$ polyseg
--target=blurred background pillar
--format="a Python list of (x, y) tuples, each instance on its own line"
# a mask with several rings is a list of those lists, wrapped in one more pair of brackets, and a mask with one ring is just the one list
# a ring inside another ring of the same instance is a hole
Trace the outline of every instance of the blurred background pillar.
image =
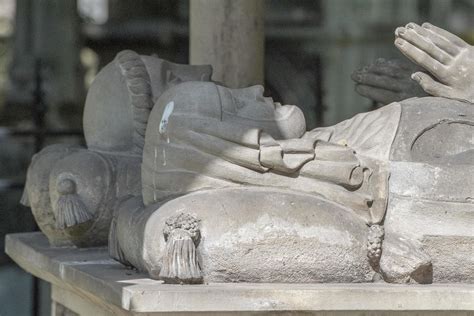
[(213, 80), (218, 81), (232, 88), (239, 88), (257, 84), (263, 84), (264, 62), (264, 0), (192, 0), (190, 4), (190, 64), (211, 64), (213, 68)]
[[(82, 44), (81, 27), (76, 0), (16, 0), (15, 30), (13, 44), (12, 62), (10, 66), (10, 78), (6, 102), (14, 112), (22, 110), (18, 105), (24, 105), (31, 106), (34, 101), (33, 93), (36, 83), (36, 64), (41, 63), (40, 78), (44, 100), (51, 109), (46, 118), (50, 126), (57, 127), (60, 123), (59, 112), (61, 108), (65, 112), (80, 112), (85, 94), (83, 72), (80, 59)], [(75, 125), (79, 128), (81, 120), (76, 120)], [(30, 112), (21, 111), (21, 115), (29, 114)]]
[(35, 58), (42, 61), (41, 77), (44, 87), (45, 101), (53, 107), (61, 106), (65, 105), (69, 107), (73, 104), (82, 103), (85, 93), (83, 75), (80, 62), (80, 53), (82, 45), (80, 29), (80, 20), (77, 11), (77, 0), (71, 0), (65, 1), (57, 0), (34, 0), (32, 3), (32, 12), (34, 16), (33, 25), (33, 46)]

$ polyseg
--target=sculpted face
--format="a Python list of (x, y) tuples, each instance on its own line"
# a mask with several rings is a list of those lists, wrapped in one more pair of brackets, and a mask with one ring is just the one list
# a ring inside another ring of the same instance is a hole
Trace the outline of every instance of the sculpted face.
[(263, 96), (264, 88), (260, 85), (239, 89), (230, 89), (217, 85), (222, 104), (222, 121), (228, 120), (238, 122), (243, 125), (261, 128), (268, 133), (277, 138), (296, 138), (301, 136), (306, 129), (303, 112), (296, 106), (292, 105), (282, 105), (278, 102), (274, 102), (272, 98)]
[(220, 93), (230, 97), (229, 102), (223, 102), (223, 111), (244, 118), (260, 120), (276, 120), (284, 118), (286, 114), (290, 113), (297, 106), (287, 105), (282, 106), (280, 103), (274, 102), (272, 98), (263, 96), (264, 88), (259, 85), (249, 87), (240, 89), (231, 89), (219, 86), (218, 87)]

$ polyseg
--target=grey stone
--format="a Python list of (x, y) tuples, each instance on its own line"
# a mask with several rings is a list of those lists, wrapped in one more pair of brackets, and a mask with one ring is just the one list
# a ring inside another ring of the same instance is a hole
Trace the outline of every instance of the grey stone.
[(406, 61), (393, 59), (387, 60), (381, 58), (372, 64), (354, 72), (352, 78), (356, 83), (356, 91), (360, 94), (382, 104), (386, 104), (414, 97), (422, 97), (428, 95), (453, 99), (474, 103), (474, 47), (452, 33), (425, 22), (421, 27), (415, 23), (409, 23), (404, 27), (400, 27), (395, 30), (395, 45), (413, 64)]
[(432, 283), (432, 266), (431, 257), (424, 252), (419, 245), (414, 244), (414, 242), (394, 233), (389, 235), (384, 239), (383, 248), (383, 255), (380, 261), (380, 272), (382, 275), (384, 280), (390, 283), (405, 283), (414, 282), (423, 284)]
[(410, 77), (413, 73), (422, 69), (414, 64), (403, 60), (395, 59), (389, 59), (379, 58), (373, 63), (355, 71), (351, 76), (352, 80), (356, 83), (355, 89), (359, 94), (368, 98), (376, 102), (384, 105), (414, 97), (423, 97), (429, 95)]
[(32, 161), (28, 169), (26, 184), (22, 199), (22, 203), (32, 208), (34, 216), (39, 228), (47, 235), (52, 245), (59, 246), (72, 245), (66, 234), (63, 230), (57, 229), (54, 221), (54, 217), (49, 194), (49, 176), (57, 161), (79, 150), (79, 148), (74, 146), (53, 145), (44, 149), (39, 153), (33, 156)]
[[(351, 247), (335, 253), (335, 262), (324, 257), (329, 264), (316, 265), (311, 258), (305, 258), (300, 262), (289, 263), (280, 273), (271, 269), (277, 266), (272, 260), (281, 256), (280, 252), (309, 254), (312, 244), (328, 238), (321, 229), (313, 229), (322, 235), (305, 245), (305, 238), (293, 242), (283, 240), (265, 241), (269, 248), (248, 253), (249, 263), (233, 262), (234, 270), (218, 272), (219, 268), (202, 262), (203, 280), (214, 278), (213, 274), (221, 275), (221, 281), (232, 279), (244, 281), (275, 282), (355, 282), (370, 281), (366, 249), (368, 225), (382, 222), (387, 201), (387, 162), (391, 141), (396, 133), (400, 112), (400, 105), (396, 104), (376, 112), (361, 115), (332, 127), (305, 132), (304, 117), (296, 106), (283, 106), (262, 95), (263, 88), (259, 86), (233, 90), (211, 83), (188, 82), (168, 89), (157, 101), (150, 115), (145, 140), (142, 170), (143, 202), (148, 208), (129, 202), (120, 207), (113, 222), (109, 243), (111, 255), (122, 262), (148, 272), (153, 278), (175, 279), (174, 272), (167, 276), (161, 275), (162, 262), (170, 262), (171, 257), (181, 258), (167, 272), (184, 266), (182, 282), (189, 277), (196, 250), (203, 261), (202, 248), (181, 230), (177, 239), (168, 240), (166, 246), (157, 249), (158, 238), (163, 239), (163, 228), (153, 229), (157, 236), (144, 231), (145, 227), (155, 227), (149, 213), (157, 211), (157, 223), (164, 223), (168, 218), (161, 208), (163, 203), (178, 196), (188, 214), (197, 206), (187, 194), (195, 191), (209, 190), (209, 198), (203, 197), (205, 205), (196, 215), (203, 225), (217, 227), (215, 220), (229, 220), (226, 214), (212, 216), (205, 225), (201, 216), (210, 211), (217, 213), (216, 205), (222, 204), (233, 213), (248, 217), (240, 207), (248, 203), (253, 210), (257, 207), (262, 209), (262, 229), (285, 216), (270, 213), (277, 206), (266, 201), (263, 196), (279, 196), (273, 188), (287, 189), (286, 200), (298, 199), (311, 201), (304, 207), (296, 207), (295, 219), (307, 209), (317, 214), (314, 225), (318, 225), (318, 218), (326, 216), (328, 207), (317, 207), (316, 201), (330, 201), (342, 208), (348, 208), (351, 217), (353, 222), (358, 221), (360, 230), (354, 238), (363, 249), (363, 256), (359, 253), (337, 272), (332, 269), (337, 262), (346, 262), (347, 255), (355, 251)], [(233, 201), (229, 197), (218, 203), (205, 202), (212, 196), (230, 195), (218, 189), (231, 188), (242, 190), (243, 185), (265, 187), (262, 199), (249, 195), (248, 200)], [(339, 221), (331, 224), (341, 231), (348, 231), (346, 225)], [(241, 229), (243, 224), (230, 222), (226, 230)], [(228, 245), (231, 257), (239, 257), (231, 251), (240, 251), (238, 245)], [(213, 231), (200, 232), (202, 238), (210, 241)], [(262, 251), (269, 258), (266, 264), (259, 256)], [(295, 271), (307, 271), (306, 276), (298, 276)], [(175, 249), (165, 257), (164, 249)], [(271, 233), (278, 234), (280, 228), (274, 227)], [(213, 255), (227, 252), (221, 249)], [(152, 246), (144, 246), (148, 239)], [(324, 253), (331, 253), (324, 245)], [(307, 193), (302, 197), (297, 191)]]
[[(471, 103), (437, 97), (413, 98), (362, 114), (335, 125), (306, 131), (304, 115), (296, 106), (281, 104), (263, 96), (263, 87), (256, 86), (240, 89), (230, 89), (210, 81), (211, 68), (172, 64), (154, 57), (143, 57), (131, 51), (123, 51), (98, 77), (88, 96), (84, 120), (87, 148), (54, 147), (39, 154), (29, 171), (26, 195), (49, 238), (57, 244), (64, 240), (79, 246), (102, 246), (107, 240), (111, 257), (156, 279), (171, 283), (236, 282), (281, 283), (313, 283), (370, 282), (380, 279), (392, 283), (471, 282), (472, 262), (468, 252), (473, 245), (472, 227), (474, 210), (472, 176), (474, 161), (474, 107)], [(458, 248), (452, 240), (460, 240)]]
[(474, 103), (474, 46), (467, 44), (464, 40), (449, 32), (426, 22), (420, 26), (414, 23), (410, 23), (403, 27), (397, 28), (395, 32), (396, 37), (395, 44), (398, 49), (407, 57), (425, 69), (429, 74), (422, 72), (416, 72), (412, 76), (428, 94), (435, 96), (444, 97)]
[[(385, 220), (385, 227), (386, 239), (401, 237), (417, 245), (413, 249), (415, 253), (422, 251), (432, 259), (432, 282), (473, 282), (472, 274), (473, 260), (472, 251), (474, 247), (474, 208), (471, 197), (473, 196), (472, 165), (436, 165), (420, 163), (416, 163), (411, 166), (411, 170), (407, 168), (407, 162), (392, 162), (390, 184), (392, 188)], [(386, 260), (397, 261), (399, 256), (394, 257)], [(387, 245), (384, 240), (384, 250)], [(386, 254), (381, 254), (383, 259)]]
[[(380, 273), (386, 282), (408, 282), (431, 283), (435, 270), (438, 282), (462, 278), (469, 271), (470, 259), (460, 260), (446, 271), (431, 264), (438, 259), (425, 254), (419, 236), (407, 234), (399, 235), (399, 224), (405, 232), (415, 222), (415, 218), (400, 219), (392, 217), (402, 205), (397, 198), (401, 190), (410, 199), (444, 208), (446, 201), (459, 201), (470, 213), (472, 209), (472, 186), (457, 187), (471, 178), (461, 170), (472, 167), (470, 156), (472, 144), (463, 138), (453, 144), (438, 140), (442, 134), (467, 136), (472, 133), (474, 120), (470, 104), (439, 98), (410, 99), (372, 112), (361, 114), (337, 125), (306, 132), (296, 127), (304, 122), (297, 114), (284, 116), (282, 120), (275, 119), (280, 113), (272, 113), (272, 100), (263, 98), (257, 88), (230, 90), (211, 83), (184, 83), (166, 91), (158, 101), (151, 114), (146, 137), (142, 169), (143, 199), (132, 200), (119, 207), (109, 243), (112, 257), (149, 273), (152, 278), (187, 280), (191, 268), (183, 268), (183, 278), (173, 274), (166, 276), (161, 275), (162, 265), (172, 257), (197, 256), (198, 265), (190, 259), (174, 262), (174, 268), (200, 265), (203, 281), (284, 282), (358, 282), (371, 280), (374, 272)], [(319, 225), (329, 208), (316, 206), (329, 201), (350, 212), (335, 216), (340, 220), (331, 224), (324, 222), (323, 227), (335, 227), (339, 231), (350, 231), (340, 219), (350, 215), (350, 222), (359, 223), (360, 232), (350, 234), (360, 244), (369, 243), (368, 253), (352, 257), (352, 268), (344, 269), (345, 256), (354, 250), (318, 253), (315, 257), (324, 258), (322, 267), (303, 255), (310, 252), (304, 237), (299, 236), (290, 244), (281, 232), (281, 226), (288, 226), (297, 231), (303, 230), (295, 224), (279, 223), (283, 211), (272, 202), (286, 198), (285, 209), (290, 199), (296, 206), (291, 216), (295, 221), (307, 211), (316, 216), (305, 219), (306, 225), (312, 225), (318, 250), (326, 249), (321, 243), (326, 237)], [(178, 239), (165, 242), (162, 225), (172, 216), (182, 211), (199, 219), (201, 241), (192, 243), (190, 236), (180, 234)], [(245, 222), (232, 222), (230, 213), (254, 224), (263, 221), (261, 226), (247, 233), (253, 237), (258, 230), (271, 235), (245, 243), (242, 239), (219, 248), (216, 252), (209, 251), (225, 231), (219, 232), (219, 225), (225, 222), (226, 232), (239, 236), (247, 231)], [(385, 241), (367, 241), (368, 226), (381, 224), (385, 225)], [(285, 268), (279, 266), (273, 258), (281, 259), (281, 252), (290, 254), (299, 253), (301, 261), (286, 259)], [(168, 254), (166, 248), (188, 239), (188, 251), (183, 254), (183, 246)], [(292, 108), (273, 105), (275, 112), (292, 113)], [(370, 171), (370, 177), (357, 176), (358, 166)], [(371, 274), (361, 267), (370, 263), (374, 269)], [(231, 191), (242, 192), (239, 199), (233, 200)], [(246, 196), (247, 188), (256, 187), (253, 194)], [(239, 258), (236, 262), (220, 259), (223, 255), (227, 258)], [(344, 172), (345, 163), (350, 168), (349, 177)], [(284, 239), (270, 239), (272, 233)], [(253, 218), (256, 208), (261, 218)], [(389, 169), (393, 177), (387, 182)], [(428, 164), (435, 164), (431, 173)], [(227, 211), (220, 215), (220, 206)], [(246, 213), (247, 206), (254, 211)], [(277, 193), (276, 188), (287, 190)], [(307, 193), (302, 197), (297, 191)], [(252, 251), (245, 250), (252, 245)]]
[(209, 81), (211, 76), (212, 70), (210, 66), (193, 66), (176, 64), (151, 56), (141, 56), (132, 51), (123, 51), (117, 55), (114, 61), (110, 63), (101, 70), (95, 79), (88, 92), (84, 112), (83, 124), (86, 141), (89, 148), (117, 152), (134, 152), (141, 156), (141, 149), (149, 114), (157, 98), (170, 87), (185, 81), (198, 81), (202, 80)]
[(459, 165), (472, 164), (472, 154), (473, 145), (472, 132), (474, 117), (474, 106), (470, 103), (462, 102), (441, 98), (428, 97), (428, 98), (413, 99), (404, 101), (404, 107), (400, 118), (403, 129), (398, 129), (398, 134), (391, 147), (391, 160), (396, 161), (420, 161), (447, 164), (451, 161)]
[[(424, 98), (405, 101), (400, 123), (405, 127), (399, 131), (392, 145), (389, 188), (390, 198), (384, 223), (385, 229), (385, 238), (395, 240), (401, 237), (411, 242), (414, 253), (422, 251), (431, 258), (432, 268), (427, 266), (427, 270), (432, 269), (432, 282), (472, 282), (472, 250), (474, 246), (473, 226), (474, 222), (474, 206), (472, 198), (474, 194), (473, 172), (474, 162), (472, 138), (473, 133), (474, 111), (472, 104), (440, 98)], [(394, 266), (398, 256), (388, 252), (382, 255), (382, 261), (393, 262)], [(384, 243), (384, 249), (390, 245)]]
[(194, 66), (174, 64), (155, 57), (139, 55), (131, 51), (122, 51), (115, 59), (100, 72), (89, 90), (84, 111), (84, 130), (87, 148), (56, 145), (46, 148), (37, 154), (29, 168), (23, 202), (30, 206), (41, 230), (46, 234), (53, 245), (61, 246), (74, 244), (81, 247), (106, 245), (113, 211), (118, 202), (125, 197), (141, 194), (141, 171), (142, 151), (148, 116), (155, 100), (169, 87), (188, 80), (210, 80), (212, 69), (208, 66)]
[[(263, 87), (257, 86), (241, 89), (230, 89), (208, 82), (187, 82), (169, 89), (159, 98), (150, 116), (145, 142), (142, 170), (143, 201), (145, 205), (199, 190), (247, 185), (285, 188), (323, 196), (357, 211), (368, 222), (380, 222), (387, 196), (379, 193), (386, 187), (387, 175), (384, 171), (387, 167), (377, 158), (388, 157), (390, 140), (383, 146), (373, 146), (379, 140), (392, 139), (395, 135), (400, 108), (396, 105), (371, 114), (360, 116), (332, 127), (305, 132), (305, 122), (302, 112), (295, 106), (283, 106), (269, 98), (263, 98)], [(376, 119), (371, 130), (364, 130), (366, 116)], [(368, 177), (373, 170), (374, 176)], [(348, 140), (352, 144), (346, 147)]]
[(134, 207), (132, 200), (119, 209), (117, 228), (117, 237), (126, 262), (148, 273), (152, 278), (161, 279), (160, 272), (168, 257), (166, 250), (167, 242), (163, 232), (167, 225), (167, 219), (180, 213), (188, 213), (199, 219), (199, 232), (201, 237), (196, 250), (199, 255), (199, 262), (204, 282), (266, 282), (283, 283), (368, 282), (373, 278), (373, 272), (368, 262), (366, 246), (368, 229), (364, 221), (351, 211), (336, 204), (316, 196), (283, 190), (249, 187), (209, 190), (188, 194), (164, 203), (160, 207), (153, 203), (145, 209)]
[(451, 315), (468, 316), (474, 309), (474, 286), (465, 284), (393, 285), (380, 283), (370, 284), (273, 284), (237, 283), (214, 283), (199, 285), (167, 285), (159, 281), (148, 279), (146, 275), (129, 269), (110, 259), (105, 248), (92, 248), (79, 250), (72, 248), (52, 248), (43, 234), (38, 232), (7, 235), (6, 242), (6, 251), (22, 268), (35, 275), (52, 283), (52, 296), (53, 300), (82, 315), (97, 314), (99, 310), (105, 315), (166, 315), (178, 313), (185, 315), (235, 314), (300, 315), (378, 315)]
[[(305, 192), (297, 211), (291, 216), (296, 219), (306, 213), (302, 209), (308, 209), (321, 218), (328, 208), (318, 208), (316, 201), (329, 200), (352, 211), (340, 214), (338, 223), (330, 224), (342, 231), (348, 231), (341, 219), (373, 225), (381, 223), (385, 215), (387, 197), (396, 195), (398, 190), (409, 190), (405, 194), (413, 199), (421, 196), (442, 207), (444, 199), (468, 201), (471, 193), (468, 185), (465, 190), (459, 190), (453, 180), (465, 182), (467, 178), (457, 171), (465, 168), (460, 160), (451, 157), (468, 157), (471, 145), (463, 140), (436, 152), (430, 142), (439, 139), (440, 133), (468, 135), (472, 130), (473, 118), (470, 114), (471, 105), (457, 101), (433, 98), (411, 99), (373, 112), (362, 114), (332, 127), (322, 128), (305, 133), (294, 128), (304, 120), (289, 116), (283, 121), (272, 121), (273, 114), (259, 114), (267, 117), (261, 132), (255, 133), (253, 129), (260, 126), (257, 113), (270, 104), (253, 88), (237, 91), (223, 88), (211, 83), (185, 83), (168, 90), (158, 101), (151, 114), (145, 142), (144, 159), (142, 172), (144, 207), (140, 199), (127, 203), (119, 208), (110, 241), (112, 257), (149, 273), (152, 278), (167, 278), (160, 275), (162, 264), (178, 254), (163, 254), (170, 245), (165, 245), (162, 226), (174, 213), (167, 209), (192, 214), (199, 219), (201, 243), (190, 243), (188, 255), (198, 253), (203, 279), (221, 282), (231, 280), (251, 282), (359, 282), (364, 278), (358, 277), (362, 270), (355, 266), (348, 270), (333, 271), (334, 263), (320, 267), (313, 262), (309, 265), (317, 272), (300, 277), (296, 271), (306, 271), (304, 262), (292, 262), (284, 269), (277, 269), (281, 255), (273, 246), (285, 253), (308, 253), (304, 238), (300, 236), (289, 246), (285, 240), (255, 240), (249, 244), (262, 245), (268, 242), (272, 247), (255, 252), (265, 254), (265, 261), (252, 252), (247, 253), (248, 244), (231, 244), (212, 253), (206, 248), (222, 235), (203, 228), (208, 226), (217, 231), (220, 223), (227, 223), (226, 230), (238, 236), (244, 224), (228, 223), (230, 214), (237, 214), (253, 223), (259, 222), (244, 213), (248, 203), (254, 211), (258, 207), (265, 221), (260, 230), (278, 234), (281, 228), (270, 215), (274, 211), (282, 212), (273, 202), (285, 196), (294, 201), (298, 195), (294, 190)], [(380, 269), (375, 269), (388, 282), (432, 282), (432, 258), (423, 251), (418, 239), (408, 234), (402, 236), (406, 242), (393, 235), (399, 222), (386, 219), (386, 247), (382, 246)], [(357, 172), (352, 171), (352, 178), (344, 178), (343, 167), (336, 162), (355, 163), (373, 171), (371, 178), (377, 190), (370, 191), (370, 181), (363, 177), (352, 187), (351, 181), (356, 181)], [(419, 176), (425, 170), (418, 167), (420, 162), (443, 163), (445, 172), (435, 171), (437, 185), (433, 186), (434, 178)], [(271, 200), (252, 196), (246, 197), (243, 185), (263, 187), (263, 196), (271, 196)], [(385, 163), (395, 167), (393, 178), (387, 187), (384, 181)], [(457, 263), (457, 274), (466, 275), (470, 261), (466, 259)], [(412, 174), (416, 180), (412, 190), (409, 182), (397, 178), (399, 173), (396, 168), (400, 168), (400, 174)], [(439, 282), (458, 277), (435, 268)], [(363, 245), (367, 242), (368, 226), (361, 225), (364, 236), (355, 238)], [(358, 191), (365, 192), (364, 198), (372, 199), (369, 208), (359, 201)], [(239, 191), (240, 199), (233, 200), (230, 191), (221, 191), (223, 187)], [(223, 255), (241, 260), (227, 265), (224, 260), (218, 259)], [(332, 253), (340, 264), (345, 261), (341, 252)], [(390, 203), (388, 212), (396, 212), (399, 205)], [(368, 264), (368, 257), (358, 257), (355, 262)], [(266, 143), (277, 154), (267, 156)], [(320, 231), (315, 238), (320, 242), (327, 239)], [(321, 173), (321, 167), (329, 163), (329, 173)], [(202, 191), (202, 199), (194, 198), (193, 191)], [(285, 193), (276, 193), (273, 188), (293, 190)], [(275, 109), (292, 113), (290, 108), (282, 109), (276, 104)], [(219, 215), (219, 205), (229, 212)], [(241, 113), (255, 113), (252, 120)], [(219, 202), (213, 200), (214, 195), (223, 199)], [(190, 261), (174, 263), (187, 266)], [(260, 155), (251, 155), (255, 147)], [(337, 186), (350, 190), (347, 194)], [(212, 212), (213, 216), (207, 219), (207, 212)], [(467, 209), (472, 209), (472, 203), (467, 203)], [(213, 267), (214, 259), (221, 263)], [(325, 271), (330, 271), (330, 277), (326, 277)], [(372, 266), (378, 266), (378, 262), (371, 262)], [(309, 143), (298, 144), (302, 139)], [(405, 162), (389, 162), (397, 159)], [(327, 256), (324, 262), (332, 262)], [(318, 180), (325, 183), (319, 187)], [(451, 124), (444, 126), (447, 119)]]

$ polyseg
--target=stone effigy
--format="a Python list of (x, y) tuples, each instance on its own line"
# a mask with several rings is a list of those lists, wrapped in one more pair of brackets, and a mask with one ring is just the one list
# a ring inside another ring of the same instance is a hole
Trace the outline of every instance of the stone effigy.
[[(420, 48), (414, 50), (402, 42), (406, 55), (431, 72), (447, 87), (436, 90), (439, 97), (414, 98), (390, 104), (375, 111), (360, 114), (336, 125), (307, 131), (303, 114), (296, 106), (283, 105), (263, 96), (262, 86), (231, 90), (210, 80), (210, 68), (169, 64), (156, 58), (139, 56), (129, 51), (118, 55), (115, 62), (102, 71), (88, 97), (84, 119), (87, 148), (53, 147), (39, 154), (30, 167), (26, 194), (41, 227), (51, 241), (66, 240), (78, 245), (94, 246), (94, 237), (103, 242), (107, 233), (110, 257), (168, 283), (241, 282), (293, 283), (370, 282), (381, 280), (393, 283), (474, 282), (472, 254), (474, 214), (472, 173), (474, 169), (474, 108), (468, 90), (473, 86), (452, 79), (458, 75), (468, 79), (474, 70), (445, 77), (435, 75), (439, 69), (429, 68), (429, 59), (418, 55), (437, 45), (441, 31), (430, 27), (432, 45), (419, 44), (420, 38), (406, 40)], [(466, 44), (443, 70), (456, 69), (458, 63), (463, 66), (473, 48)], [(114, 160), (115, 168), (106, 168), (95, 160)], [(427, 93), (434, 92), (427, 86), (441, 83), (420, 84)], [(414, 26), (408, 33), (424, 34)], [(132, 57), (129, 63), (119, 64), (124, 57)], [(406, 33), (397, 31), (398, 43)], [(118, 113), (111, 123), (110, 112)]]
[(47, 147), (33, 157), (28, 173), (22, 203), (30, 206), (40, 229), (45, 233), (52, 245), (60, 246), (73, 245), (87, 247), (107, 244), (108, 232), (113, 211), (119, 200), (129, 195), (141, 195), (141, 171), (142, 151), (148, 115), (154, 102), (166, 89), (183, 81), (210, 80), (211, 72), (210, 66), (194, 66), (174, 64), (152, 56), (141, 56), (131, 51), (123, 51), (98, 74), (88, 93), (84, 111), (84, 131), (87, 148), (67, 145), (53, 145)]
[[(450, 211), (453, 206), (464, 209), (465, 215), (449, 224), (467, 228), (464, 219), (472, 224), (471, 186), (450, 196), (451, 201), (446, 202), (435, 194), (425, 194), (424, 189), (450, 194), (450, 186), (464, 185), (465, 177), (455, 178), (463, 170), (473, 171), (472, 138), (474, 120), (472, 104), (433, 98), (424, 98), (395, 103), (375, 111), (362, 114), (332, 127), (318, 129), (308, 132), (294, 128), (301, 119), (296, 108), (273, 105), (275, 110), (264, 117), (268, 129), (258, 127), (257, 113), (271, 102), (260, 95), (255, 96), (256, 87), (235, 91), (209, 83), (184, 83), (169, 90), (158, 100), (151, 114), (146, 138), (142, 168), (143, 198), (129, 200), (118, 208), (112, 227), (109, 248), (113, 257), (124, 263), (146, 271), (154, 278), (175, 282), (369, 282), (377, 271), (387, 282), (405, 282), (410, 280), (422, 283), (433, 282), (432, 259), (423, 249), (422, 240), (425, 235), (409, 239), (391, 226), (411, 226), (410, 220), (397, 218), (397, 210), (408, 200), (420, 200), (419, 204), (436, 205), (437, 211)], [(466, 252), (463, 260), (457, 263), (455, 270), (437, 271), (437, 281), (453, 280), (461, 274), (469, 275), (472, 264)], [(441, 177), (437, 182), (420, 181), (413, 193), (402, 192), (411, 173), (420, 173), (424, 176)], [(246, 118), (235, 109), (233, 114), (224, 111), (237, 103), (245, 114), (252, 109), (256, 112)], [(446, 134), (460, 139), (454, 144), (439, 139)]]

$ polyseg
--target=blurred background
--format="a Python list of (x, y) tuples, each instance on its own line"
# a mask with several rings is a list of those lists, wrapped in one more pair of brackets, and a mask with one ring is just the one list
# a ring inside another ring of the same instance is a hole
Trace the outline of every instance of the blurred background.
[[(14, 265), (4, 253), (4, 236), (8, 233), (37, 230), (29, 209), (19, 204), (28, 165), (32, 155), (47, 144), (62, 142), (83, 144), (81, 127), (82, 111), (87, 89), (97, 72), (114, 58), (120, 50), (131, 49), (143, 54), (155, 54), (162, 58), (181, 63), (188, 63), (188, 33), (189, 0), (0, 0), (0, 316), (13, 315), (50, 315), (49, 287)], [(401, 57), (393, 45), (393, 29), (409, 22), (421, 23), (427, 21), (453, 32), (472, 44), (474, 40), (474, 0), (265, 0), (265, 77), (266, 93), (283, 104), (295, 104), (301, 107), (308, 119), (308, 128), (333, 124), (357, 113), (370, 110), (374, 104), (355, 93), (350, 75), (354, 70), (371, 62), (378, 57)]]

